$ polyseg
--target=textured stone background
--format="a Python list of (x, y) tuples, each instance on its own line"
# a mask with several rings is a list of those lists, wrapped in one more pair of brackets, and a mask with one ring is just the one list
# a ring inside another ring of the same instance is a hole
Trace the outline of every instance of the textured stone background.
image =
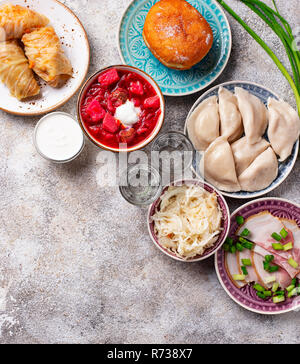
[[(96, 181), (98, 149), (89, 143), (79, 159), (67, 165), (53, 165), (39, 158), (32, 143), (32, 135), (37, 119), (10, 116), (0, 111), (0, 250), (0, 343), (233, 343), (300, 343), (300, 314), (295, 312), (278, 317), (259, 316), (242, 309), (230, 299), (218, 283), (212, 258), (202, 263), (184, 264), (172, 260), (160, 253), (150, 241), (145, 223), (146, 212), (123, 201), (117, 188), (99, 188)], [(91, 74), (106, 65), (120, 63), (117, 47), (116, 33), (121, 14), (130, 0), (87, 0), (87, 6), (80, 8), (81, 0), (65, 1), (77, 13), (87, 30), (92, 48)], [(216, 83), (239, 79), (254, 81), (273, 89), (289, 102), (294, 103), (288, 84), (266, 55), (234, 21), (230, 18), (233, 34), (233, 52), (226, 70)], [(187, 97), (167, 99), (167, 116), (164, 128), (182, 130), (187, 113), (199, 94)], [(282, 48), (271, 32), (238, 1), (227, 0), (272, 46), (280, 56), (284, 57)], [(300, 167), (299, 160), (294, 170), (286, 182), (270, 195), (287, 198), (300, 203), (298, 179)], [(300, 14), (299, 0), (278, 0), (279, 7), (295, 28)], [(62, 110), (75, 114), (76, 96)], [(229, 201), (232, 210), (243, 201)]]

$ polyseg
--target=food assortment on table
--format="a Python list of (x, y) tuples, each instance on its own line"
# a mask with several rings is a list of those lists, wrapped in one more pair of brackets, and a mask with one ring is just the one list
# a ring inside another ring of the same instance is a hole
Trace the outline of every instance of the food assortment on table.
[[(241, 192), (258, 193), (267, 190), (278, 177), (279, 173), (292, 157), (295, 162), (299, 146), (300, 120), (298, 112), (280, 97), (270, 97), (265, 101), (246, 85), (230, 90), (225, 84), (217, 88), (217, 93), (204, 98), (192, 108), (186, 123), (186, 131), (196, 151), (203, 153), (198, 167), (206, 183), (199, 180), (175, 182), (168, 186), (157, 186), (155, 194), (162, 193), (149, 208), (148, 225), (151, 238), (158, 248), (174, 259), (187, 262), (203, 260), (215, 253), (216, 269), (221, 283), (230, 296), (246, 308), (255, 310), (248, 301), (255, 291), (257, 305), (277, 305), (278, 310), (270, 306), (268, 313), (279, 312), (286, 304), (300, 295), (300, 219), (278, 216), (269, 208), (246, 217), (234, 214), (230, 217), (228, 206), (222, 194)], [(300, 55), (289, 47), (293, 39), (288, 22), (275, 10), (255, 0), (242, 1), (267, 23), (270, 28), (278, 35), (288, 54), (293, 73), (293, 78), (272, 51), (223, 0), (215, 2), (198, 0), (161, 0), (154, 2), (144, 15), (144, 25), (137, 32), (150, 57), (154, 57), (157, 66), (175, 85), (174, 96), (196, 92), (207, 86), (221, 74), (229, 58), (231, 47), (231, 35), (229, 25), (222, 7), (230, 13), (267, 52), (291, 85), (299, 108), (300, 102)], [(73, 116), (58, 112), (45, 115), (36, 126), (34, 140), (38, 153), (48, 161), (63, 163), (71, 161), (80, 154), (84, 146), (84, 134), (100, 148), (116, 152), (140, 150), (154, 140), (162, 128), (165, 118), (165, 101), (162, 93), (169, 95), (168, 89), (159, 86), (161, 79), (154, 71), (144, 72), (142, 63), (137, 68), (133, 57), (129, 65), (111, 66), (100, 70), (85, 82), (78, 97), (77, 121)], [(15, 5), (11, 3), (0, 4), (0, 79), (13, 96), (25, 105), (32, 103), (41, 93), (41, 80), (58, 92), (77, 76), (73, 68), (73, 60), (68, 58), (64, 46), (48, 18), (30, 6)], [(135, 4), (146, 4), (149, 0), (135, 0), (124, 13), (120, 29), (120, 49), (123, 60), (133, 50), (123, 45), (132, 25), (128, 19), (128, 14), (136, 11)], [(218, 61), (213, 69), (207, 69), (204, 82), (196, 70), (218, 51)], [(219, 14), (224, 25), (216, 24), (213, 16), (204, 17), (199, 10), (207, 7), (210, 14)], [(242, 304), (234, 295), (234, 288), (246, 296)], [(79, 78), (75, 91), (79, 89), (85, 77), (84, 71)], [(177, 87), (187, 74), (187, 84), (176, 91)], [(199, 80), (200, 88), (191, 81), (191, 74)], [(300, 206), (292, 205), (288, 207), (300, 214)], [(234, 232), (229, 228), (234, 224), (239, 226)], [(52, 104), (52, 111), (61, 105)], [(135, 201), (132, 190), (129, 200)], [(291, 163), (288, 170), (286, 177), (293, 167)], [(285, 207), (278, 202), (283, 212)], [(284, 25), (280, 31), (280, 20)]]

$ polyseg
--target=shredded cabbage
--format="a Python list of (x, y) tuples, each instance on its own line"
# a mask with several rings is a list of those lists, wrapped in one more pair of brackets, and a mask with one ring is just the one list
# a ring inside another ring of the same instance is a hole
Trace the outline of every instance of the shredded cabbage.
[(161, 245), (168, 250), (174, 253), (180, 258), (187, 259), (203, 254), (205, 250), (213, 246), (221, 232), (222, 212), (219, 206), (216, 193), (210, 193), (201, 187), (196, 185), (170, 186), (161, 198), (161, 202), (152, 218), (156, 235)]

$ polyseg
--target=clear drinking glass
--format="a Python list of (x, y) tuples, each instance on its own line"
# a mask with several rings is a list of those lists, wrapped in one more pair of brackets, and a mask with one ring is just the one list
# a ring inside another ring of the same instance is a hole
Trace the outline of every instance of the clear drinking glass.
[(120, 180), (120, 192), (124, 199), (128, 201), (131, 204), (139, 206), (146, 206), (151, 204), (159, 198), (162, 192), (162, 187), (161, 178), (159, 172), (154, 168), (149, 165), (143, 164), (136, 164), (138, 165), (129, 166), (125, 172), (121, 175)]
[(195, 152), (193, 145), (186, 135), (177, 131), (171, 131), (160, 135), (153, 143), (151, 147), (151, 160), (152, 166), (156, 168), (162, 176), (163, 184), (164, 185), (168, 184), (174, 180), (182, 179), (184, 177), (185, 171), (190, 170), (192, 165)]

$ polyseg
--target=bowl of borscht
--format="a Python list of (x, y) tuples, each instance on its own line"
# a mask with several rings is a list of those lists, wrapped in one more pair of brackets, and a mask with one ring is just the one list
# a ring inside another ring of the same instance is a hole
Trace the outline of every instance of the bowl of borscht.
[(130, 152), (144, 148), (148, 144), (157, 136), (161, 129), (164, 121), (165, 113), (165, 104), (163, 95), (157, 83), (146, 73), (134, 67), (122, 65), (108, 67), (96, 73), (87, 80), (80, 93), (78, 100), (78, 118), (81, 127), (88, 138), (99, 147), (108, 150), (115, 152), (119, 152), (123, 151)]

